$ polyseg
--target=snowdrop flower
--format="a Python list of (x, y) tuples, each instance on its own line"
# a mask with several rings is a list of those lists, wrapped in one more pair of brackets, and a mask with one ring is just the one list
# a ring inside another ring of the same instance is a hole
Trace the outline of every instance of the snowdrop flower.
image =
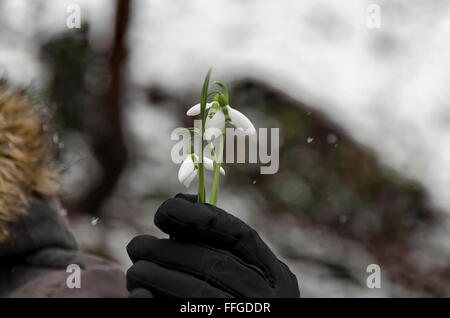
[[(179, 180), (184, 186), (188, 187), (198, 174), (197, 161), (198, 163), (198, 156), (194, 154), (189, 154), (182, 163), (179, 170), (178, 175)], [(213, 171), (213, 162), (210, 158), (204, 157), (203, 164), (204, 162), (204, 167), (208, 170)], [(221, 175), (225, 175), (225, 171), (221, 166), (220, 171)]]
[[(188, 110), (186, 114), (189, 116), (195, 116), (200, 115), (201, 106), (200, 103), (193, 106)], [(206, 110), (207, 110), (211, 107), (212, 103), (206, 103)]]
[[(213, 178), (211, 187), (209, 203), (213, 205), (217, 204), (220, 174), (225, 174), (225, 170), (221, 167), (224, 154), (226, 132), (225, 127), (227, 123), (242, 131), (247, 135), (252, 138), (256, 135), (256, 130), (253, 124), (246, 116), (229, 105), (229, 92), (225, 84), (219, 81), (213, 82), (219, 87), (210, 92), (209, 88), (211, 69), (209, 69), (204, 80), (200, 97), (200, 103), (190, 108), (187, 112), (187, 116), (199, 116), (203, 125), (200, 129), (196, 127), (187, 129), (190, 135), (194, 135), (195, 143), (198, 144), (198, 157), (195, 153), (193, 144), (191, 144), (190, 154), (184, 159), (180, 167), (178, 175), (179, 181), (188, 188), (194, 179), (198, 176), (198, 203), (206, 203), (205, 178), (204, 169), (213, 170)], [(214, 95), (211, 102), (208, 103), (209, 98)], [(203, 157), (203, 161), (199, 163), (199, 160)], [(205, 157), (205, 154), (212, 157)], [(205, 140), (207, 141), (206, 147)]]
[[(238, 129), (248, 132), (251, 136), (256, 134), (256, 130), (254, 126), (248, 118), (242, 113), (228, 105), (224, 106), (220, 106), (218, 102), (214, 102), (212, 103), (207, 103), (206, 109), (209, 110), (206, 118), (205, 129), (205, 139), (209, 141), (214, 135), (211, 128), (216, 128), (223, 132), (227, 121)], [(187, 112), (187, 116), (196, 116), (200, 114), (200, 103), (190, 108)]]

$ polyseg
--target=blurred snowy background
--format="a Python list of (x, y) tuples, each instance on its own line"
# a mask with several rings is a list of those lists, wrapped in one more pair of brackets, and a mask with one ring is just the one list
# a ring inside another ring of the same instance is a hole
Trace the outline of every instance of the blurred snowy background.
[[(450, 108), (449, 104), (450, 56), (450, 2), (443, 0), (335, 0), (278, 1), (258, 0), (195, 0), (191, 1), (129, 0), (0, 0), (0, 74), (14, 84), (27, 87), (48, 102), (55, 119), (55, 142), (64, 191), (63, 200), (82, 248), (107, 257), (127, 268), (129, 264), (124, 247), (135, 234), (147, 232), (163, 236), (153, 225), (153, 215), (163, 200), (179, 192), (195, 192), (194, 187), (186, 191), (177, 181), (177, 166), (170, 161), (170, 132), (177, 127), (191, 124), (184, 112), (198, 100), (203, 77), (209, 67), (213, 67), (213, 79), (224, 81), (232, 88), (231, 101), (251, 117), (257, 127), (279, 127), (281, 136), (280, 171), (275, 175), (259, 175), (256, 165), (229, 165), (218, 205), (253, 225), (298, 275), (303, 297), (371, 297), (450, 296)], [(368, 289), (366, 267), (372, 263), (381, 265), (382, 280), (381, 289)], [(69, 29), (66, 24), (69, 4), (80, 6), (82, 28)], [(380, 28), (369, 27), (374, 8), (380, 8)]]

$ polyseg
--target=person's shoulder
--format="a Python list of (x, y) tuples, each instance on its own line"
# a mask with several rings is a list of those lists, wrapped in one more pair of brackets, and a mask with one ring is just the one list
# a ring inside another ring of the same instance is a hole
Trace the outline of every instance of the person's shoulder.
[(22, 286), (10, 295), (10, 297), (43, 298), (110, 298), (127, 297), (126, 280), (123, 270), (118, 266), (102, 258), (87, 254), (77, 253), (70, 263), (64, 268), (50, 269), (30, 281)]

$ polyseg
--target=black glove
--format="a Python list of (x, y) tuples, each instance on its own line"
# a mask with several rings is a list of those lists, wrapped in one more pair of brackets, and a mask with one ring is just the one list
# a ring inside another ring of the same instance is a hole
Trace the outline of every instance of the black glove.
[(127, 247), (128, 254), (134, 263), (127, 273), (127, 287), (130, 292), (139, 289), (149, 290), (154, 296), (189, 298), (196, 297), (300, 297), (297, 280), (286, 265), (277, 258), (254, 230), (237, 218), (214, 206), (207, 204), (198, 204), (196, 196), (179, 194), (175, 198), (165, 201), (158, 210), (155, 216), (155, 224), (166, 233), (170, 235), (172, 239), (158, 239), (149, 235), (136, 236)]

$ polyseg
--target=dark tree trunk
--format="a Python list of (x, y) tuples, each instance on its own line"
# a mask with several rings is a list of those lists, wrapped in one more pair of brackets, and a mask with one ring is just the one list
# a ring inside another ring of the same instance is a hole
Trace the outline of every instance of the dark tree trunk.
[(98, 215), (103, 204), (108, 197), (112, 194), (128, 160), (128, 154), (126, 144), (124, 139), (122, 123), (122, 106), (124, 99), (124, 71), (127, 57), (126, 36), (128, 28), (130, 12), (130, 0), (117, 0), (115, 28), (110, 52), (107, 57), (108, 61), (108, 70), (110, 75), (111, 81), (107, 91), (100, 99), (98, 106), (98, 111), (104, 124), (100, 129), (105, 130), (99, 133), (100, 138), (93, 139), (93, 151), (102, 168), (102, 178), (98, 184), (87, 196), (83, 203), (83, 209), (94, 215)]

